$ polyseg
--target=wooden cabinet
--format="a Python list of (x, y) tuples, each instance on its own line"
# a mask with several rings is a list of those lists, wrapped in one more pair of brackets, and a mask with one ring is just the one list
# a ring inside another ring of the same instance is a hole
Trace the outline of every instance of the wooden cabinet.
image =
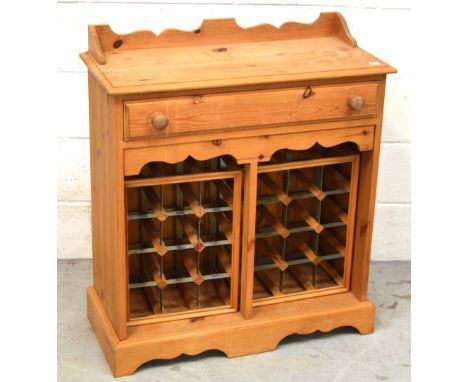
[(279, 28), (265, 25), (242, 29), (232, 20), (207, 20), (194, 32), (167, 30), (158, 36), (146, 31), (117, 35), (106, 25), (89, 26), (89, 51), (80, 55), (89, 69), (93, 250), (93, 285), (88, 290), (88, 316), (115, 376), (131, 374), (144, 362), (217, 349), (231, 357), (272, 350), (289, 334), (328, 331), (341, 326), (353, 326), (362, 334), (373, 331), (375, 308), (366, 295), (386, 76), (396, 70), (358, 47), (340, 13), (324, 13), (312, 24), (287, 23)]

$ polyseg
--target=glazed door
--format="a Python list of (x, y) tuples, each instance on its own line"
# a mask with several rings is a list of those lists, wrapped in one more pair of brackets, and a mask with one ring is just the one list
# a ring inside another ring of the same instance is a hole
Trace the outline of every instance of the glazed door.
[(138, 176), (127, 178), (125, 182), (128, 214), (128, 267), (129, 325), (231, 312), (238, 310), (239, 250), (242, 172), (229, 157), (219, 157), (211, 160), (200, 162), (191, 158), (176, 164), (153, 162), (144, 166)]
[[(244, 250), (250, 247), (250, 257), (254, 257), (250, 269), (243, 268), (243, 272), (249, 272), (244, 281), (246, 288), (250, 284), (251, 291), (245, 290), (246, 298), (244, 314), (248, 317), (252, 315), (247, 305), (257, 306), (285, 301), (348, 291), (350, 287), (350, 280), (359, 165), (359, 152), (351, 145), (342, 145), (327, 149), (317, 145), (306, 151), (281, 150), (276, 152), (269, 161), (258, 164), (250, 185), (244, 187), (254, 187), (255, 197), (251, 196), (250, 219), (252, 223), (246, 225), (245, 235), (250, 234), (254, 240), (254, 245), (244, 244)], [(247, 211), (243, 217), (249, 219)]]

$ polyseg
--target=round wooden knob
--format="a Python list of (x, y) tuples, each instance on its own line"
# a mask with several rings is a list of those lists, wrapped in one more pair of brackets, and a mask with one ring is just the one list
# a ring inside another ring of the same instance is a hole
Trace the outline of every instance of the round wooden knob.
[(164, 130), (169, 125), (169, 121), (168, 117), (164, 114), (159, 112), (155, 112), (151, 117), (151, 123), (153, 127), (157, 130)]
[(355, 111), (359, 111), (363, 108), (365, 103), (363, 97), (357, 94), (352, 94), (348, 99), (348, 104), (351, 109)]

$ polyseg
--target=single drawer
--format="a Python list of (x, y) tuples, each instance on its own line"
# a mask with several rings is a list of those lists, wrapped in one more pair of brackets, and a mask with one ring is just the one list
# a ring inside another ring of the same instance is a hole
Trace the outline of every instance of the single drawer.
[(376, 115), (376, 103), (378, 83), (365, 83), (330, 85), (227, 93), (188, 96), (156, 99), (143, 101), (129, 101), (125, 103), (125, 138), (129, 139), (170, 136), (211, 131), (280, 124), (308, 122), (346, 118), (369, 117)]

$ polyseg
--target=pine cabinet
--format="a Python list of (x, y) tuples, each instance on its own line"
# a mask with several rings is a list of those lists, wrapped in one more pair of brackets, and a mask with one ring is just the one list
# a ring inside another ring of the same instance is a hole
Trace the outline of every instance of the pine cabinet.
[(195, 31), (166, 30), (158, 36), (145, 30), (123, 35), (113, 32), (108, 25), (89, 25), (89, 51), (80, 55), (89, 70), (89, 91), (92, 198), (93, 284), (88, 290), (88, 316), (108, 362), (115, 376), (129, 375), (148, 360), (174, 358), (181, 354), (193, 355), (215, 348), (232, 357), (273, 350), (284, 337), (352, 325), (363, 335), (372, 332), (376, 309), (367, 296), (367, 288), (386, 75), (397, 70), (358, 47), (340, 13), (324, 13), (312, 24), (287, 23), (278, 28), (265, 24), (250, 28), (240, 28), (233, 19), (207, 20)]

